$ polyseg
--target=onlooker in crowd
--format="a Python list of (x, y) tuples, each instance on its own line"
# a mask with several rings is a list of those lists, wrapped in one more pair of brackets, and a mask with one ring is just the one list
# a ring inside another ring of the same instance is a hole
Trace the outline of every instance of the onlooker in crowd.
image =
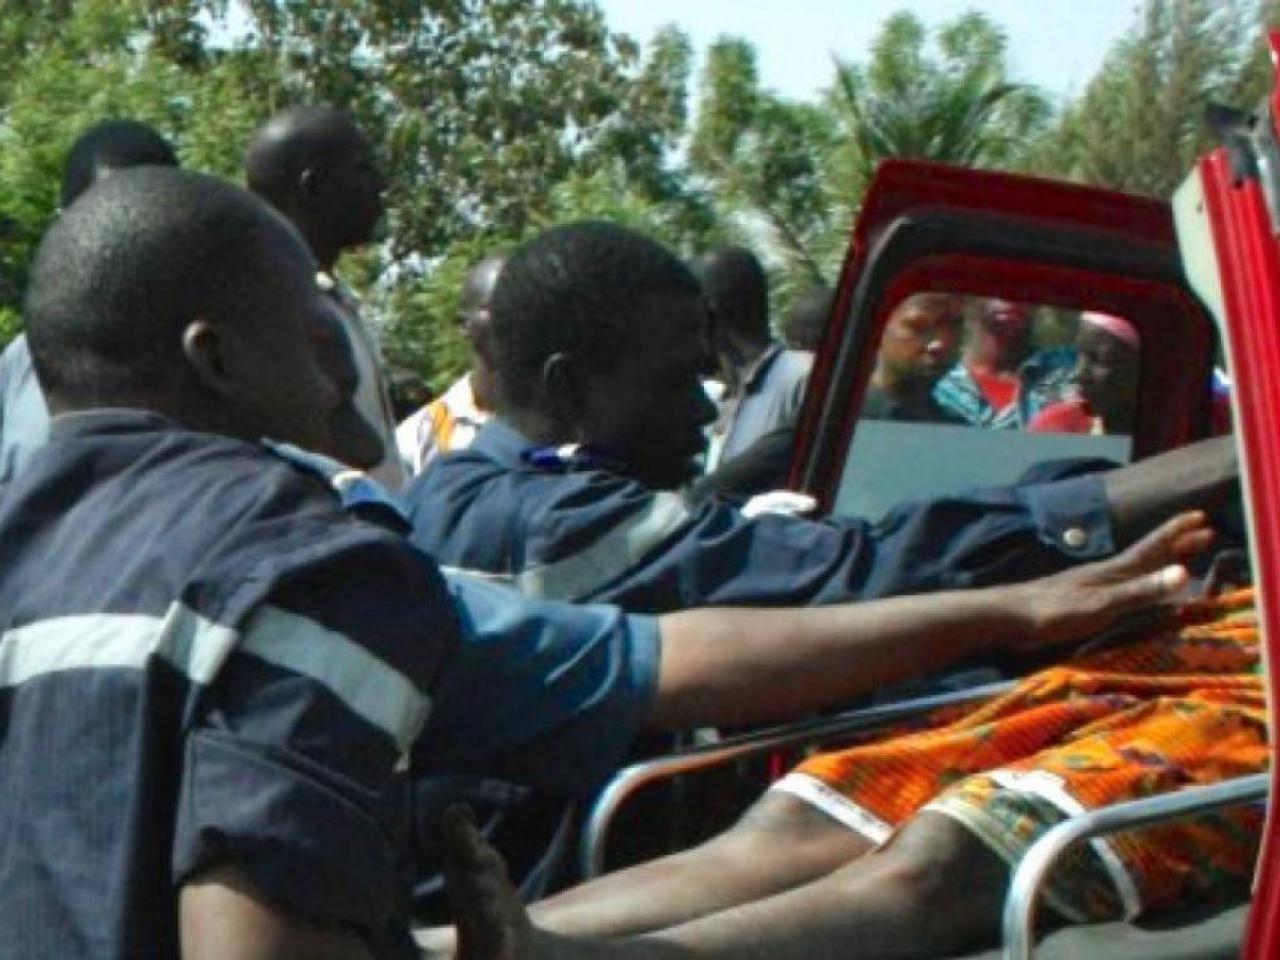
[(360, 383), (356, 400), (358, 410), (370, 422), (382, 440), (381, 455), (374, 461), (356, 464), (393, 491), (404, 484), (405, 473), (395, 442), (395, 422), (377, 340), (363, 319), (353, 294), (334, 275), (335, 264), (345, 251), (368, 244), (383, 213), (383, 182), (372, 148), (348, 111), (324, 106), (290, 108), (269, 120), (256, 135), (246, 151), (245, 166), (247, 185), (289, 219), (308, 242), (319, 265), (318, 280), (340, 306), (359, 373)]
[(796, 297), (784, 316), (781, 325), (783, 340), (789, 350), (816, 352), (821, 344), (834, 304), (834, 291), (823, 283), (811, 287)]
[(1074, 378), (1079, 393), (1042, 409), (1031, 421), (1028, 428), (1032, 431), (1101, 434), (1131, 434), (1137, 399), (1138, 378), (1140, 370), (1140, 336), (1135, 326), (1123, 317), (1098, 312), (1086, 312), (1081, 315), (1076, 340), (1077, 363)]
[(790, 350), (773, 338), (770, 328), (768, 284), (763, 267), (752, 252), (742, 247), (725, 247), (711, 252), (699, 260), (696, 270), (712, 314), (712, 339), (725, 379), (726, 388), (708, 466), (712, 468), (746, 450), (758, 438), (777, 429), (794, 425), (802, 403), (812, 360), (810, 353)]
[(1167, 596), (1186, 575), (1166, 567), (1194, 533), (1185, 517), (1123, 557), (1035, 584), (812, 611), (692, 610), (655, 620), (610, 609), (532, 603), (484, 582), (441, 580), (433, 563), (386, 526), (343, 510), (323, 468), (259, 437), (326, 452), (354, 386), (349, 350), (336, 350), (334, 306), (314, 285), (315, 263), (301, 237), (265, 205), (231, 184), (175, 170), (125, 170), (91, 191), (52, 227), (38, 249), (25, 304), (33, 361), (54, 415), (50, 440), (8, 485), (0, 511), (1, 728), (0, 873), (9, 880), (0, 910), (7, 948), (23, 956), (345, 957), (398, 955), (405, 946), (397, 864), (407, 847), (405, 808), (385, 802), (397, 770), (490, 772), (504, 742), (528, 775), (570, 780), (619, 757), (636, 726), (755, 722), (831, 704), (900, 674), (946, 663), (966, 652), (1078, 637)]
[(492, 342), (498, 382), (496, 414), (468, 449), (439, 457), (407, 491), (415, 542), (449, 566), (508, 579), (530, 594), (579, 601), (609, 601), (633, 610), (658, 611), (717, 603), (811, 604), (1015, 580), (1108, 554), (1183, 503), (1203, 502), (1232, 488), (1236, 471), (1231, 444), (1213, 441), (1107, 473), (947, 497), (897, 509), (879, 524), (844, 518), (820, 522), (779, 515), (748, 516), (716, 499), (693, 506), (677, 491), (693, 476), (713, 409), (699, 381), (698, 354), (706, 312), (700, 286), (682, 262), (659, 244), (623, 227), (588, 221), (550, 229), (512, 254), (499, 280), (492, 306)]
[(885, 325), (875, 366), (860, 415), (868, 419), (964, 424), (959, 416), (941, 407), (933, 397), (933, 389), (939, 378), (952, 368), (957, 358), (963, 320), (963, 301), (959, 296), (943, 293), (918, 293), (910, 296), (895, 307)]
[(403, 421), (397, 429), (397, 441), (402, 458), (416, 475), (439, 454), (468, 446), (481, 426), (490, 418), (492, 406), (493, 378), (490, 354), (490, 301), (505, 259), (492, 255), (480, 261), (468, 271), (462, 288), (457, 319), (458, 325), (469, 346), (471, 366), (469, 371), (453, 384), (445, 394)]
[(976, 315), (969, 325), (961, 359), (937, 384), (934, 395), (940, 405), (972, 424), (992, 428), (1024, 428), (1041, 408), (1060, 399), (1068, 392), (1075, 363), (1074, 351), (1067, 347), (1033, 352), (1030, 310), (1026, 305), (998, 299), (987, 299), (979, 302)]
[[(178, 166), (172, 146), (151, 127), (134, 120), (113, 119), (99, 122), (80, 135), (69, 150), (64, 164), (59, 206), (65, 210), (92, 184), (115, 170), (141, 165)], [(25, 334), (19, 334), (0, 355), (0, 479), (8, 477), (25, 461), (32, 451), (47, 440), (49, 419), (48, 409), (33, 370)]]

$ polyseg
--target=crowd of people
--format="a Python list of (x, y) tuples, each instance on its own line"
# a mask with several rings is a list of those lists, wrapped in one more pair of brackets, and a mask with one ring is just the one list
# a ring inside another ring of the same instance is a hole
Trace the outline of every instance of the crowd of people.
[[(60, 208), (36, 252), (23, 302), (24, 333), (0, 358), (0, 920), (10, 956), (395, 957), (527, 958), (941, 956), (992, 938), (1010, 868), (1035, 837), (1073, 811), (1266, 768), (1266, 712), (1248, 592), (1187, 603), (1188, 564), (1213, 539), (1207, 515), (1233, 495), (1238, 474), (1230, 439), (1208, 440), (1115, 470), (1049, 464), (1021, 483), (901, 506), (879, 522), (760, 509), (754, 495), (781, 485), (812, 355), (773, 337), (765, 270), (748, 249), (723, 248), (690, 263), (638, 232), (599, 220), (558, 225), (474, 265), (463, 287), (457, 323), (471, 350), (468, 375), (397, 426), (376, 338), (335, 268), (345, 252), (371, 242), (384, 186), (369, 143), (348, 111), (311, 105), (279, 113), (245, 147), (245, 186), (179, 168), (172, 146), (144, 124), (111, 119), (89, 129), (68, 154)], [(1004, 695), (874, 743), (813, 757), (769, 789), (735, 827), (698, 848), (523, 906), (549, 888), (542, 843), (631, 756), (645, 733), (748, 725), (800, 717), (973, 661), (1034, 671)], [(1128, 427), (1116, 400), (1134, 390), (1138, 333), (1121, 318), (1085, 315), (1074, 349), (1037, 357), (1021, 306), (990, 301), (967, 334), (960, 298), (929, 293), (903, 300), (888, 321), (867, 401), (880, 417), (1114, 432)], [(1260, 816), (1248, 809), (1084, 857), (1052, 899), (1062, 918), (1087, 921), (1239, 893), (1257, 848)], [(832, 307), (832, 292), (814, 288), (783, 324), (810, 351)], [(412, 933), (444, 881), (455, 926)], [(496, 816), (532, 827), (482, 836)]]

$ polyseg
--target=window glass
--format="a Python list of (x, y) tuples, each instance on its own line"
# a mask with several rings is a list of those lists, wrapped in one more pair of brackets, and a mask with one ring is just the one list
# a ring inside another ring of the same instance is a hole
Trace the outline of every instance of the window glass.
[(837, 513), (876, 518), (895, 504), (981, 486), (1015, 482), (1028, 467), (1049, 461), (1076, 458), (1099, 458), (1118, 463), (1129, 461), (1142, 347), (1135, 326), (1122, 317), (939, 292), (915, 293), (897, 305), (886, 324), (836, 503)]

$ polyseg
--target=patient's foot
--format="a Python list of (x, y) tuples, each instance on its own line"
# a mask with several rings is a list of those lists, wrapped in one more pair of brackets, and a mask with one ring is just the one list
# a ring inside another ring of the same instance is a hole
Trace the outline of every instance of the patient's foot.
[(535, 928), (511, 883), (501, 856), (482, 838), (466, 807), (455, 807), (446, 812), (443, 827), (445, 846), (444, 868), (457, 943), (456, 960), (683, 960), (688, 955), (672, 946), (644, 940), (589, 941), (557, 936)]

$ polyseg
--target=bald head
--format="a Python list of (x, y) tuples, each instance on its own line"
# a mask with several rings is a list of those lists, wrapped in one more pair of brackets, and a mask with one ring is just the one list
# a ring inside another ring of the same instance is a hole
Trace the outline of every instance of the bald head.
[(288, 109), (271, 118), (257, 133), (245, 153), (246, 182), (249, 188), (294, 222), (326, 269), (343, 249), (368, 243), (382, 211), (382, 179), (374, 160), (372, 148), (348, 110), (327, 106), (302, 106)]
[(740, 246), (729, 246), (716, 249), (703, 256), (696, 265), (696, 270), (713, 313), (717, 331), (749, 343), (763, 345), (769, 343), (768, 281), (760, 261), (750, 250)]
[(481, 409), (492, 409), (495, 390), (495, 379), (491, 333), (491, 305), (498, 280), (507, 260), (504, 256), (493, 255), (479, 261), (469, 269), (461, 289), (457, 319), (459, 327), (471, 349), (471, 382), (474, 398)]
[(59, 204), (65, 209), (93, 184), (112, 172), (137, 166), (152, 165), (177, 167), (178, 160), (170, 143), (149, 125), (132, 119), (112, 119), (102, 121), (88, 128), (78, 137), (69, 150), (64, 165)]
[(493, 255), (485, 258), (474, 265), (468, 270), (462, 286), (459, 309), (465, 319), (479, 311), (487, 313), (501, 271), (506, 261), (504, 256)]
[(224, 181), (175, 169), (141, 167), (116, 173), (90, 190), (49, 228), (36, 253), (23, 310), (32, 357), (39, 378), (54, 411), (102, 406), (142, 406), (174, 415), (192, 425), (242, 436), (266, 436), (312, 443), (325, 438), (299, 435), (287, 420), (297, 404), (332, 402), (322, 395), (327, 384), (309, 382), (316, 368), (307, 331), (322, 295), (314, 288), (314, 263), (301, 240), (283, 219), (246, 192)]

